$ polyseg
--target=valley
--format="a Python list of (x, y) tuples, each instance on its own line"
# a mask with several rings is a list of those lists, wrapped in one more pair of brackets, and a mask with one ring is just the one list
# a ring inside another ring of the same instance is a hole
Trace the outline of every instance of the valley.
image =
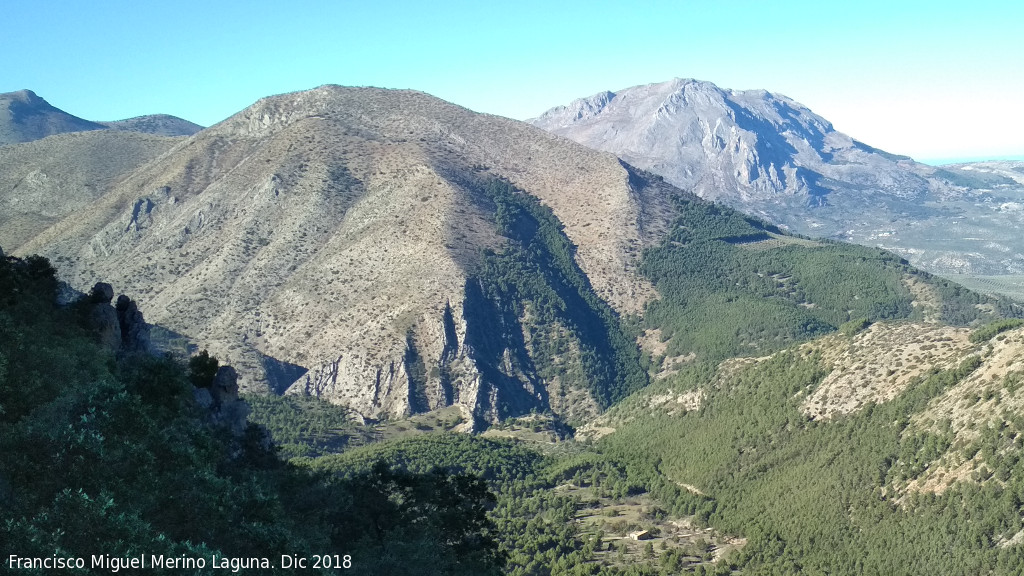
[[(708, 83), (678, 80), (580, 100), (529, 124), (477, 113), (417, 91), (330, 86), (264, 98), (207, 130), (161, 114), (67, 132), (78, 124), (22, 93), (12, 94), (42, 111), (33, 140), (0, 145), (0, 499), (6, 510), (0, 536), (30, 551), (83, 551), (99, 540), (124, 555), (160, 546), (176, 554), (276, 554), (344, 547), (359, 574), (509, 574), (515, 576), (840, 573), (873, 574), (1015, 573), (1024, 562), (1024, 458), (1024, 310), (1016, 290), (1015, 165), (991, 162), (934, 169), (854, 141), (792, 100), (762, 91), (724, 91)], [(647, 156), (669, 141), (682, 143), (683, 171)], [(626, 124), (654, 117), (644, 136)], [(663, 139), (655, 134), (667, 126), (687, 138)], [(580, 135), (616, 135), (597, 146)]]

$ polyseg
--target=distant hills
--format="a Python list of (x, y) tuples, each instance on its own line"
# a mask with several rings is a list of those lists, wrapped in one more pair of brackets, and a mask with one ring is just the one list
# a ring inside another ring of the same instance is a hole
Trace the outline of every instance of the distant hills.
[(174, 116), (162, 114), (140, 116), (119, 121), (101, 122), (99, 123), (111, 129), (124, 131), (145, 133), (163, 136), (189, 136), (203, 129), (202, 126)]
[(1024, 274), (1024, 235), (1020, 234), (1018, 206), (1024, 198), (1024, 187), (1009, 164), (1004, 172), (960, 166), (937, 168), (915, 162), (910, 158), (879, 150), (834, 130), (831, 123), (790, 98), (761, 90), (731, 91), (700, 80), (676, 79), (666, 82), (601, 93), (552, 109), (530, 122), (535, 125), (591, 147), (616, 154), (629, 163), (663, 176), (668, 182), (704, 197), (762, 217), (798, 233), (882, 246), (898, 252), (930, 271), (949, 274)]
[(63, 217), (75, 214), (101, 195), (121, 177), (172, 148), (180, 140), (141, 133), (97, 129), (88, 131), (58, 134), (30, 142), (0, 147), (0, 246), (13, 248), (24, 243)]
[(163, 114), (144, 116), (123, 120), (108, 122), (95, 122), (76, 117), (53, 106), (30, 90), (19, 91), (0, 94), (0, 145), (33, 141), (57, 134), (72, 132), (111, 129), (145, 133), (166, 136), (190, 135), (201, 130), (201, 126), (180, 118)]

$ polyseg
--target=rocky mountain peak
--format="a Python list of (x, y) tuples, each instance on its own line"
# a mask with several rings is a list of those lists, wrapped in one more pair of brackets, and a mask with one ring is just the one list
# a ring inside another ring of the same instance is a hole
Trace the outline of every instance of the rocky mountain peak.
[(18, 102), (33, 106), (50, 105), (31, 90), (26, 89), (16, 91), (1, 95), (0, 98), (7, 97), (13, 102)]
[(576, 121), (595, 116), (601, 113), (609, 102), (614, 98), (615, 94), (609, 91), (604, 91), (589, 97), (577, 99), (566, 106), (560, 106), (552, 109), (545, 113), (546, 117), (553, 118), (557, 117), (561, 119), (563, 123), (568, 124), (569, 122)]
[[(607, 92), (559, 106), (530, 121), (534, 125), (593, 148), (618, 155), (627, 162), (660, 175), (670, 183), (801, 233), (881, 246), (898, 251), (915, 263), (939, 273), (972, 271), (985, 274), (1020, 273), (1024, 243), (1008, 239), (1019, 237), (1007, 215), (1020, 203), (1015, 179), (978, 166), (937, 168), (874, 148), (835, 130), (832, 124), (792, 98), (762, 89), (746, 90), (723, 89), (709, 82), (677, 78), (668, 81)], [(986, 233), (963, 222), (985, 222)], [(984, 236), (999, 239), (982, 245), (977, 241)], [(959, 236), (951, 239), (948, 230), (959, 230)]]

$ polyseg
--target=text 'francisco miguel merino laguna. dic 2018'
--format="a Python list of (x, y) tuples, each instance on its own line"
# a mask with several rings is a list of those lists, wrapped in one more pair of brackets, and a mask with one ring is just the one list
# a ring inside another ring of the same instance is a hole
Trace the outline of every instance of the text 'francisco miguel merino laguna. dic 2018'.
[(7, 568), (11, 570), (26, 569), (103, 569), (116, 573), (124, 569), (220, 569), (236, 572), (247, 569), (300, 568), (339, 568), (346, 569), (352, 567), (352, 558), (347, 555), (315, 555), (309, 558), (292, 555), (282, 556), (279, 563), (275, 564), (268, 558), (253, 557), (241, 558), (231, 558), (214, 555), (208, 560), (202, 557), (151, 555), (142, 555), (131, 557), (117, 557), (103, 554), (85, 557), (22, 557), (15, 555), (9, 555), (6, 562)]

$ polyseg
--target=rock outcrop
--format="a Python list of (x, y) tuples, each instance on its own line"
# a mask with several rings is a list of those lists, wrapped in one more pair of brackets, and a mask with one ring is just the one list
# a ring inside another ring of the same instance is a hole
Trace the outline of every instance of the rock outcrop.
[(117, 312), (111, 305), (114, 293), (112, 285), (101, 282), (96, 284), (90, 292), (88, 297), (89, 309), (88, 316), (90, 328), (95, 332), (101, 345), (108, 350), (116, 352), (121, 349), (122, 337)]
[(138, 309), (137, 304), (127, 296), (122, 294), (118, 298), (116, 304), (116, 311), (121, 340), (121, 349), (127, 352), (149, 352), (151, 349), (149, 325), (145, 322), (142, 314)]
[[(89, 325), (105, 348), (121, 354), (148, 353), (152, 351), (150, 340), (150, 329), (136, 303), (124, 294), (118, 296), (115, 306), (111, 306), (114, 290), (110, 283), (98, 282), (92, 288), (85, 300)], [(239, 397), (238, 372), (227, 364), (218, 367), (210, 387), (193, 388), (193, 397), (198, 404), (209, 411), (209, 419), (214, 425), (226, 427), (236, 439), (243, 437), (248, 426), (247, 418), (252, 408)], [(265, 439), (269, 446), (269, 437), (264, 429)]]
[(99, 282), (93, 286), (85, 300), (88, 309), (87, 314), (89, 325), (105, 348), (118, 353), (151, 353), (150, 327), (146, 322), (136, 303), (124, 294), (118, 296), (115, 307), (111, 305), (114, 293), (113, 287), (109, 283)]
[(224, 426), (236, 437), (242, 437), (248, 425), (247, 418), (251, 410), (248, 404), (239, 398), (238, 373), (232, 366), (220, 366), (210, 388), (194, 388), (193, 395), (197, 403), (210, 411), (210, 419), (215, 425)]

